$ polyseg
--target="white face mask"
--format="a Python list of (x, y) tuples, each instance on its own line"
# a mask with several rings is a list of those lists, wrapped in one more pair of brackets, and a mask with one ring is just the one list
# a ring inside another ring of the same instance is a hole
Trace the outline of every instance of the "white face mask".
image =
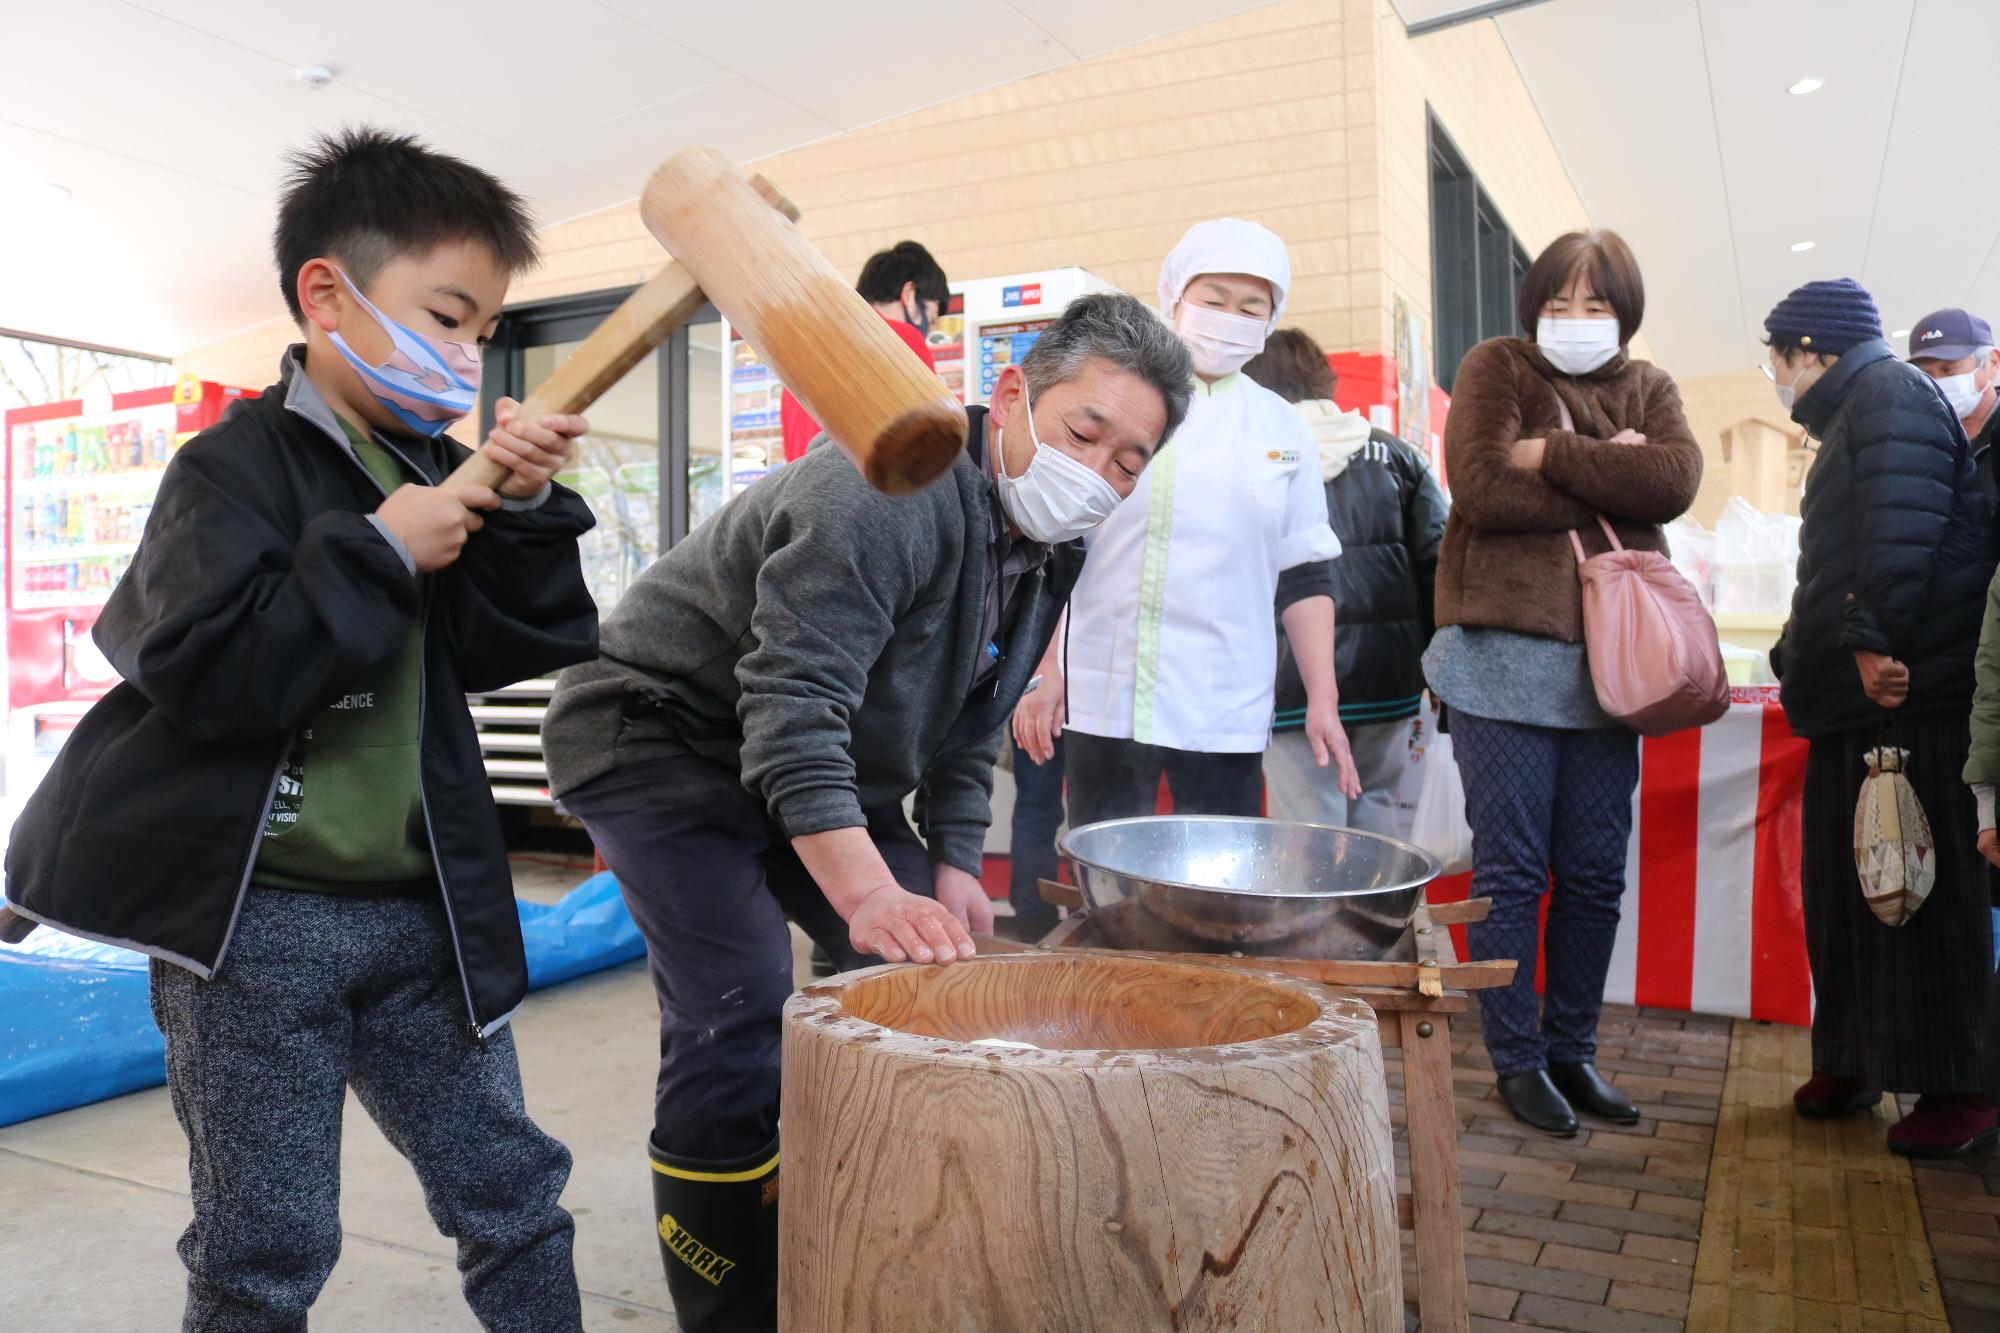
[(1803, 365), (1795, 372), (1791, 383), (1780, 382), (1777, 377), (1778, 365), (1767, 361), (1761, 368), (1767, 379), (1773, 382), (1776, 395), (1783, 409), (1787, 412), (1792, 412), (1801, 391), (1800, 381), (1804, 379), (1808, 367)]
[(1234, 314), (1182, 302), (1178, 311), (1177, 332), (1189, 349), (1195, 369), (1200, 374), (1219, 377), (1234, 373), (1264, 349), (1269, 321)]
[(1106, 520), (1122, 498), (1100, 474), (1059, 450), (1043, 445), (1036, 434), (1030, 400), (1023, 382), (1023, 406), (1034, 451), (1027, 468), (1020, 477), (1009, 477), (997, 430), (993, 447), (995, 480), (1003, 510), (1028, 539), (1051, 545), (1078, 538)]
[(1982, 386), (1976, 383), (1978, 371), (1969, 372), (1940, 378), (1935, 381), (1955, 413), (1962, 420), (1968, 418), (1975, 412), (1988, 386)]
[(1553, 367), (1567, 374), (1586, 374), (1604, 365), (1617, 354), (1621, 346), (1619, 321), (1614, 318), (1555, 318), (1544, 315), (1537, 321), (1536, 344)]

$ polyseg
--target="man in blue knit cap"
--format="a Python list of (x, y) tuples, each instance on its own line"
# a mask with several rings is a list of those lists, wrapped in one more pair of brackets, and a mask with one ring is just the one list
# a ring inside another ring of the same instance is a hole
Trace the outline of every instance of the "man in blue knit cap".
[[(1974, 799), (1960, 779), (1968, 754), (1975, 653), (1994, 562), (1986, 537), (1989, 509), (1958, 417), (1922, 371), (1899, 359), (1884, 338), (1875, 301), (1857, 282), (1846, 278), (1805, 284), (1778, 304), (1766, 319), (1770, 377), (1791, 417), (1820, 442), (1805, 488), (1798, 582), (1788, 623), (1772, 656), (1790, 726), (1810, 742), (1804, 790), (1802, 889), (1808, 953), (1817, 1004), (1813, 1025), (1813, 1075), (1794, 1095), (1799, 1115), (1823, 1117), (1864, 1111), (1888, 1091), (1919, 1096), (1913, 1108), (1887, 1132), (1891, 1150), (1917, 1157), (1955, 1157), (1995, 1141), (1995, 1106), (1982, 1092), (1981, 1028), (1992, 974), (1992, 923)], [(1905, 771), (1934, 833), (1935, 884), (1918, 911), (1898, 928), (1877, 919), (1859, 885), (1854, 842), (1856, 800), (1877, 746), (1907, 750)]]

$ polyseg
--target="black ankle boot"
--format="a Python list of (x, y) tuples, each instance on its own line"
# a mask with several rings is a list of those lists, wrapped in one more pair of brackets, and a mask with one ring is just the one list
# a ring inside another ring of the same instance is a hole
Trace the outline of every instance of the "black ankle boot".
[(1616, 1124), (1629, 1125), (1639, 1122), (1640, 1112), (1628, 1098), (1601, 1076), (1591, 1062), (1551, 1063), (1548, 1072), (1555, 1085), (1576, 1109)]
[(1532, 1127), (1560, 1137), (1573, 1137), (1578, 1131), (1578, 1120), (1572, 1108), (1544, 1069), (1498, 1079), (1498, 1088), (1503, 1101), (1515, 1118)]
[(667, 1285), (682, 1333), (775, 1333), (777, 1325), (778, 1145), (775, 1139), (766, 1150), (732, 1162), (707, 1162), (670, 1155), (649, 1142), (658, 1236)]

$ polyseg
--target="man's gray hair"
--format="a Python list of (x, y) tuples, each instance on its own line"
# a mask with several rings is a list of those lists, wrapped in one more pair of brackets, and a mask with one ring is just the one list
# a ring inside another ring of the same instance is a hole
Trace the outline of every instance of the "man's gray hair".
[(1098, 359), (1139, 377), (1159, 392), (1166, 408), (1166, 425), (1158, 444), (1166, 444), (1186, 416), (1192, 396), (1193, 367), (1187, 349), (1175, 331), (1148, 306), (1127, 293), (1094, 293), (1073, 300), (1053, 324), (1043, 331), (1021, 364), (1031, 395), (1077, 378), (1091, 359)]

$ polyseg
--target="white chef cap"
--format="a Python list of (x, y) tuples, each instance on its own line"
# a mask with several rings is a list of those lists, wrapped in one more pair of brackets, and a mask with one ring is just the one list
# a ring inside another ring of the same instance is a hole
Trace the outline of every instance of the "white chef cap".
[(1291, 274), (1288, 254), (1283, 239), (1259, 224), (1235, 218), (1220, 218), (1193, 224), (1163, 262), (1159, 285), (1160, 308), (1169, 319), (1189, 284), (1200, 275), (1235, 273), (1264, 278), (1273, 288), (1273, 309), (1267, 329), (1275, 329), (1284, 311)]

